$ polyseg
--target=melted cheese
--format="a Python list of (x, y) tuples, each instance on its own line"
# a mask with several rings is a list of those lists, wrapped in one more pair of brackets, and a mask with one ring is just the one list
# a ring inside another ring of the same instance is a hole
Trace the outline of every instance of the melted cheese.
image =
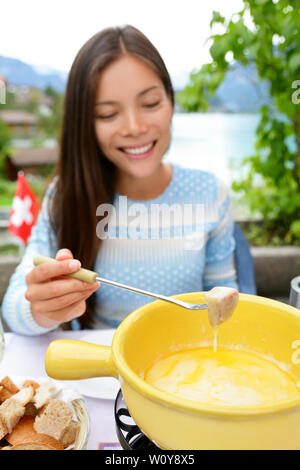
[(155, 363), (145, 374), (145, 380), (154, 387), (177, 396), (202, 403), (235, 406), (251, 406), (268, 405), (299, 396), (300, 392), (293, 377), (273, 363), (258, 355), (242, 351), (219, 348), (215, 354), (211, 348), (200, 348), (193, 350), (186, 350), (171, 354)]

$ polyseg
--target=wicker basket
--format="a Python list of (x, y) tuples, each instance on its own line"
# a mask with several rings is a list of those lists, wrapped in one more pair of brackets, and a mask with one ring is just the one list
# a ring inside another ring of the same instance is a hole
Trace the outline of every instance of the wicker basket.
[(84, 401), (81, 399), (74, 399), (72, 403), (77, 419), (80, 425), (80, 429), (76, 438), (75, 443), (70, 446), (70, 450), (82, 450), (86, 449), (89, 437), (90, 431), (90, 421), (88, 411)]
[[(78, 398), (71, 400), (67, 400), (62, 396), (56, 398), (62, 399), (71, 406), (72, 406), (78, 422), (80, 426), (75, 442), (64, 450), (82, 450), (86, 449), (89, 437), (90, 431), (90, 420), (88, 410), (86, 404), (82, 398)], [(20, 388), (25, 380), (32, 380), (36, 382), (41, 383), (41, 379), (45, 381), (45, 377), (39, 378), (34, 377), (22, 376), (10, 375), (11, 380)], [(0, 381), (2, 377), (1, 375)]]

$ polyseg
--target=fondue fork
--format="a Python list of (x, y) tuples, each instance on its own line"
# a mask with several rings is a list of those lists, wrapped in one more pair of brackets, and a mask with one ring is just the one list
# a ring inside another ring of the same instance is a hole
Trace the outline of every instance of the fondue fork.
[[(93, 283), (98, 281), (103, 283), (124, 289), (144, 295), (150, 297), (168, 302), (179, 306), (187, 309), (196, 310), (204, 310), (208, 309), (208, 304), (204, 303), (198, 304), (193, 304), (189, 303), (170, 297), (155, 293), (145, 290), (126, 285), (118, 282), (105, 279), (99, 276), (98, 273), (82, 268), (77, 271), (78, 272), (68, 274), (68, 276), (82, 281)], [(40, 255), (35, 256), (33, 261), (35, 266), (49, 262), (54, 262), (57, 260)]]

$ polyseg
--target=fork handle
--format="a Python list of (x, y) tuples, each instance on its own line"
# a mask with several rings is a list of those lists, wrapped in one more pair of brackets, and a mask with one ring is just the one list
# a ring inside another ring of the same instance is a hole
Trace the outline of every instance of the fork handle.
[[(73, 273), (68, 274), (68, 276), (79, 280), (87, 282), (92, 283), (96, 282), (96, 278), (98, 275), (98, 273), (82, 268), (79, 269), (79, 270)], [(41, 255), (36, 255), (33, 260), (34, 265), (37, 266), (45, 263), (52, 262), (56, 262), (56, 260), (52, 258)]]

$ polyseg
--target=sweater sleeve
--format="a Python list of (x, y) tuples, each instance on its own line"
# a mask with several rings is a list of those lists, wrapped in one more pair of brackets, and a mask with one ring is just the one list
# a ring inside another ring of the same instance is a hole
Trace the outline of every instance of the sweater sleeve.
[(45, 328), (38, 325), (33, 318), (31, 313), (30, 302), (26, 300), (25, 295), (27, 288), (25, 277), (34, 268), (33, 259), (36, 254), (54, 257), (57, 251), (57, 244), (55, 235), (50, 225), (48, 210), (48, 204), (54, 196), (54, 182), (52, 182), (46, 192), (36, 224), (33, 228), (23, 258), (11, 278), (2, 303), (2, 311), (3, 317), (11, 330), (16, 333), (24, 335), (37, 335), (46, 333), (58, 327)]
[(209, 233), (209, 237), (206, 246), (206, 262), (203, 275), (203, 284), (204, 290), (209, 290), (216, 286), (226, 286), (238, 289), (235, 267), (234, 266), (234, 255), (235, 243), (233, 235), (233, 225), (232, 210), (229, 192), (224, 183), (217, 179), (217, 223), (213, 230)]

